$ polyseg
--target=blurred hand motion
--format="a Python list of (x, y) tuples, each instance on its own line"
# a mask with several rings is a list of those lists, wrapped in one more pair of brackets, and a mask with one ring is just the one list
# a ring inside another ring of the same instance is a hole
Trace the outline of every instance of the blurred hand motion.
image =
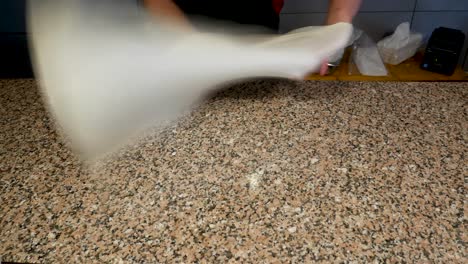
[(252, 34), (252, 28), (247, 25), (235, 25), (207, 19), (199, 20), (205, 30), (197, 30), (172, 23), (162, 17), (151, 16), (138, 8), (134, 1), (48, 0), (30, 0), (28, 8), (28, 25), (31, 38), (30, 47), (35, 72), (46, 106), (62, 131), (71, 141), (74, 150), (87, 160), (93, 160), (127, 145), (146, 129), (156, 126), (162, 126), (177, 119), (184, 113), (203, 101), (209, 93), (229, 83), (260, 77), (272, 77), (300, 79), (312, 72), (318, 71), (323, 61), (338, 50), (344, 48), (352, 33), (352, 24), (342, 23), (320, 27), (305, 27), (282, 35)]

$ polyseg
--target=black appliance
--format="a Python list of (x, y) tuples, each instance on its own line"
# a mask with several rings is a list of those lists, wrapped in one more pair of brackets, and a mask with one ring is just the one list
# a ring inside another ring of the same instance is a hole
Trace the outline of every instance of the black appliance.
[(451, 76), (454, 72), (458, 64), (465, 38), (465, 34), (460, 30), (443, 27), (439, 27), (433, 31), (429, 39), (422, 62), (420, 66), (422, 69)]

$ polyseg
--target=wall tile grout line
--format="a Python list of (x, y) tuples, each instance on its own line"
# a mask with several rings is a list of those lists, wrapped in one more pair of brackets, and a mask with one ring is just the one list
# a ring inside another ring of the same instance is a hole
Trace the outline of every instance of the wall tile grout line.
[(414, 4), (413, 11), (410, 23), (410, 28), (412, 28), (415, 14), (416, 13), (416, 9), (418, 1), (419, 0), (415, 0)]

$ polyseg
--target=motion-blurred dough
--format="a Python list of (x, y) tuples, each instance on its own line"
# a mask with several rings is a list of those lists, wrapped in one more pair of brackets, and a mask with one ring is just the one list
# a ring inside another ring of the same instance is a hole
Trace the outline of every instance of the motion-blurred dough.
[[(131, 138), (150, 126), (160, 125), (165, 122), (177, 119), (182, 113), (201, 101), (208, 92), (230, 82), (256, 77), (303, 78), (307, 73), (317, 70), (322, 60), (345, 46), (352, 32), (352, 25), (344, 23), (321, 27), (303, 28), (284, 35), (251, 35), (247, 37), (228, 33), (244, 29), (240, 26), (227, 29), (224, 34), (192, 31), (175, 27), (163, 20), (149, 17), (143, 13), (133, 15), (126, 11), (127, 5), (116, 5), (111, 1), (84, 1), (43, 0), (29, 2), (29, 25), (32, 36), (31, 48), (36, 75), (39, 80), (47, 106), (75, 147), (85, 158), (92, 159), (126, 144)], [(215, 23), (208, 20), (206, 25), (216, 27)]]

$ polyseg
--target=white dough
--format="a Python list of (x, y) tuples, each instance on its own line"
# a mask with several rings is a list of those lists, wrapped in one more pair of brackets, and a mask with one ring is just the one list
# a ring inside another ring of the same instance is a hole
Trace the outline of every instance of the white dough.
[(305, 28), (282, 35), (248, 35), (230, 34), (232, 29), (243, 30), (241, 26), (226, 29), (226, 34), (203, 32), (176, 27), (162, 19), (157, 19), (142, 13), (124, 13), (122, 6), (111, 5), (112, 2), (88, 1), (41, 0), (29, 2), (29, 25), (32, 36), (31, 48), (34, 66), (47, 106), (75, 147), (87, 159), (92, 159), (128, 143), (130, 139), (148, 127), (177, 119), (183, 112), (189, 110), (209, 92), (231, 82), (257, 77), (302, 78), (319, 67), (323, 60), (346, 46), (353, 29), (351, 24), (343, 23), (330, 26)]

